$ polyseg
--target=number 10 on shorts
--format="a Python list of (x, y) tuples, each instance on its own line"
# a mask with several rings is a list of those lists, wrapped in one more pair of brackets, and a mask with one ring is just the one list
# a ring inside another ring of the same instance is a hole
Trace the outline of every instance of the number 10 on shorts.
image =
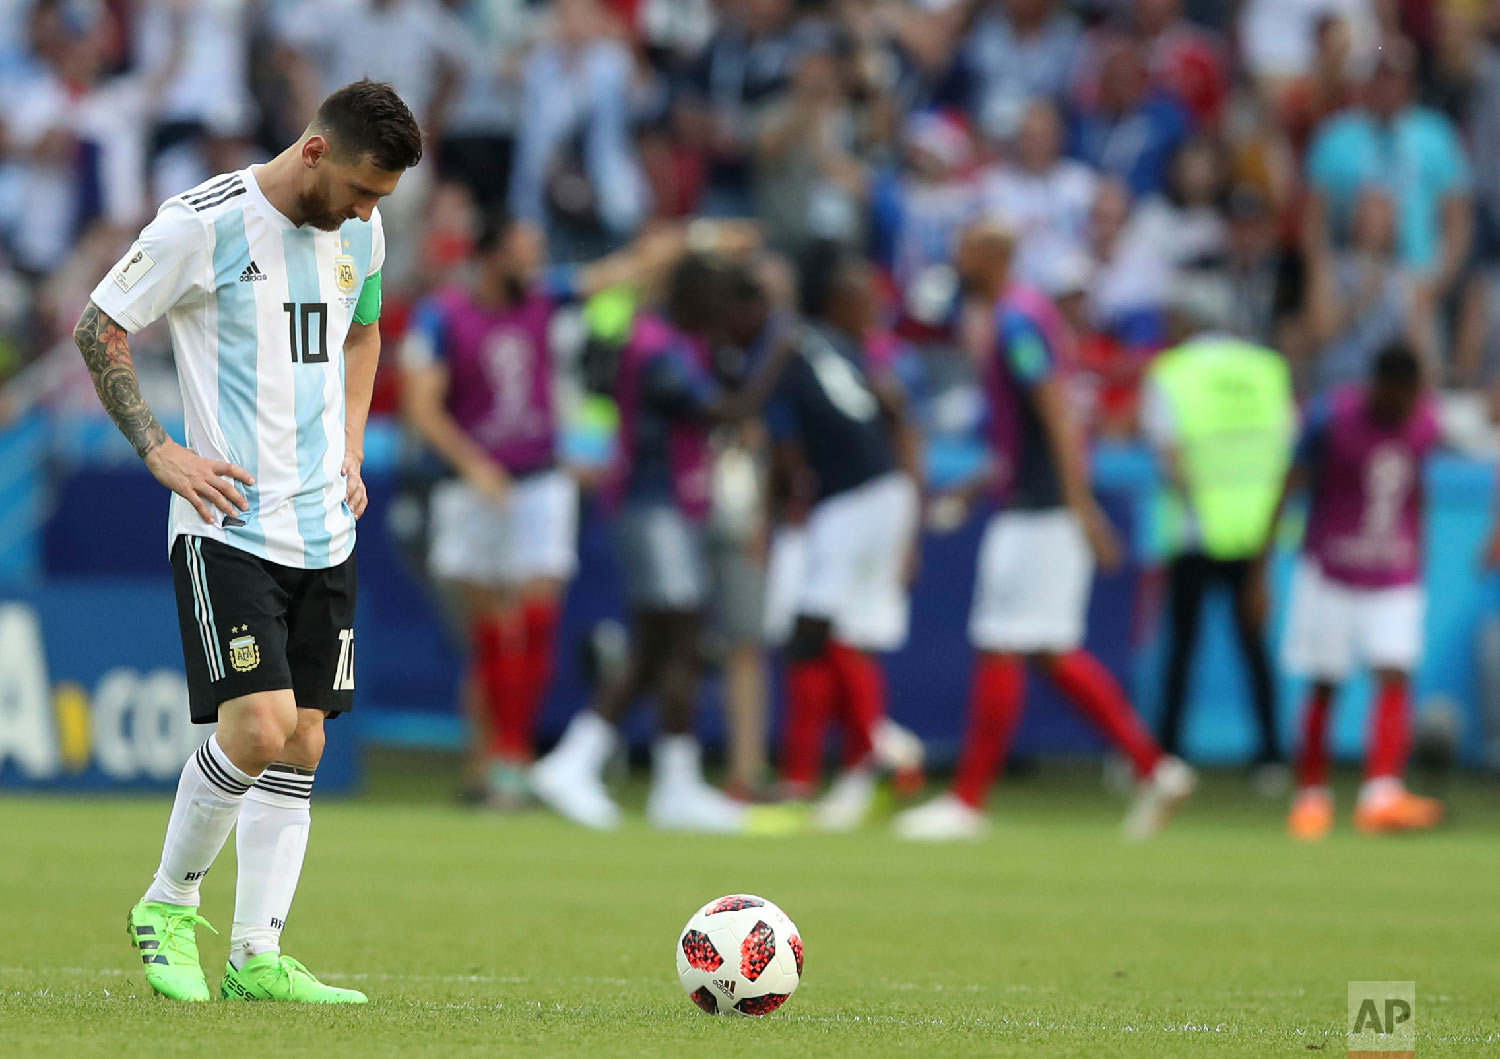
[(341, 629), (338, 634), (340, 642), (338, 661), (333, 683), (333, 691), (353, 691), (355, 686), (354, 677), (354, 629)]

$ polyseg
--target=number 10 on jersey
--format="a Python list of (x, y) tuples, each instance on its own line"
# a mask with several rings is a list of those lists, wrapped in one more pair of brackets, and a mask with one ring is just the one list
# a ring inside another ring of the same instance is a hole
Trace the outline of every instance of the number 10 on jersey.
[[(327, 303), (303, 303), (287, 302), (282, 305), (288, 317), (288, 329), (292, 363), (326, 363), (329, 359), (327, 344)], [(316, 331), (312, 325), (316, 317)]]

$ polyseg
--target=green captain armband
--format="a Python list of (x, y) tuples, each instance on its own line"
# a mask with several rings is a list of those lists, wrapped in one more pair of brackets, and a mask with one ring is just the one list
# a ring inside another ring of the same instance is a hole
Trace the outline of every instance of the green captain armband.
[(353, 312), (353, 322), (364, 325), (374, 324), (379, 320), (382, 304), (382, 284), (380, 271), (367, 276), (362, 287), (360, 296)]

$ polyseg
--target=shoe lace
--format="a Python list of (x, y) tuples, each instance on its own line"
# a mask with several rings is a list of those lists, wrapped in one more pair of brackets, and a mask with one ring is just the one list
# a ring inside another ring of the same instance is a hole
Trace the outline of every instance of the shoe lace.
[(294, 995), (297, 991), (299, 984), (321, 985), (322, 983), (307, 968), (294, 958), (282, 955), (277, 962), (277, 974), (288, 979), (288, 995)]
[(219, 933), (205, 918), (190, 910), (166, 913), (163, 917), (165, 938), (162, 943), (163, 951), (171, 957), (195, 963), (199, 960), (196, 945), (195, 928), (201, 925), (214, 934)]

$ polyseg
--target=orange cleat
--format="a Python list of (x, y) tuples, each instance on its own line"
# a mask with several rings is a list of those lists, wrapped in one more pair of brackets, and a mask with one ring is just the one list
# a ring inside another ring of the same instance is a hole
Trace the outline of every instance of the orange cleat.
[(1378, 834), (1430, 829), (1436, 827), (1442, 820), (1444, 811), (1442, 803), (1434, 799), (1414, 795), (1403, 788), (1381, 797), (1369, 800), (1357, 807), (1354, 821), (1356, 830), (1364, 834)]
[(1334, 804), (1332, 796), (1325, 788), (1301, 790), (1295, 799), (1287, 821), (1288, 833), (1299, 841), (1316, 841), (1324, 839), (1331, 831), (1334, 820)]

